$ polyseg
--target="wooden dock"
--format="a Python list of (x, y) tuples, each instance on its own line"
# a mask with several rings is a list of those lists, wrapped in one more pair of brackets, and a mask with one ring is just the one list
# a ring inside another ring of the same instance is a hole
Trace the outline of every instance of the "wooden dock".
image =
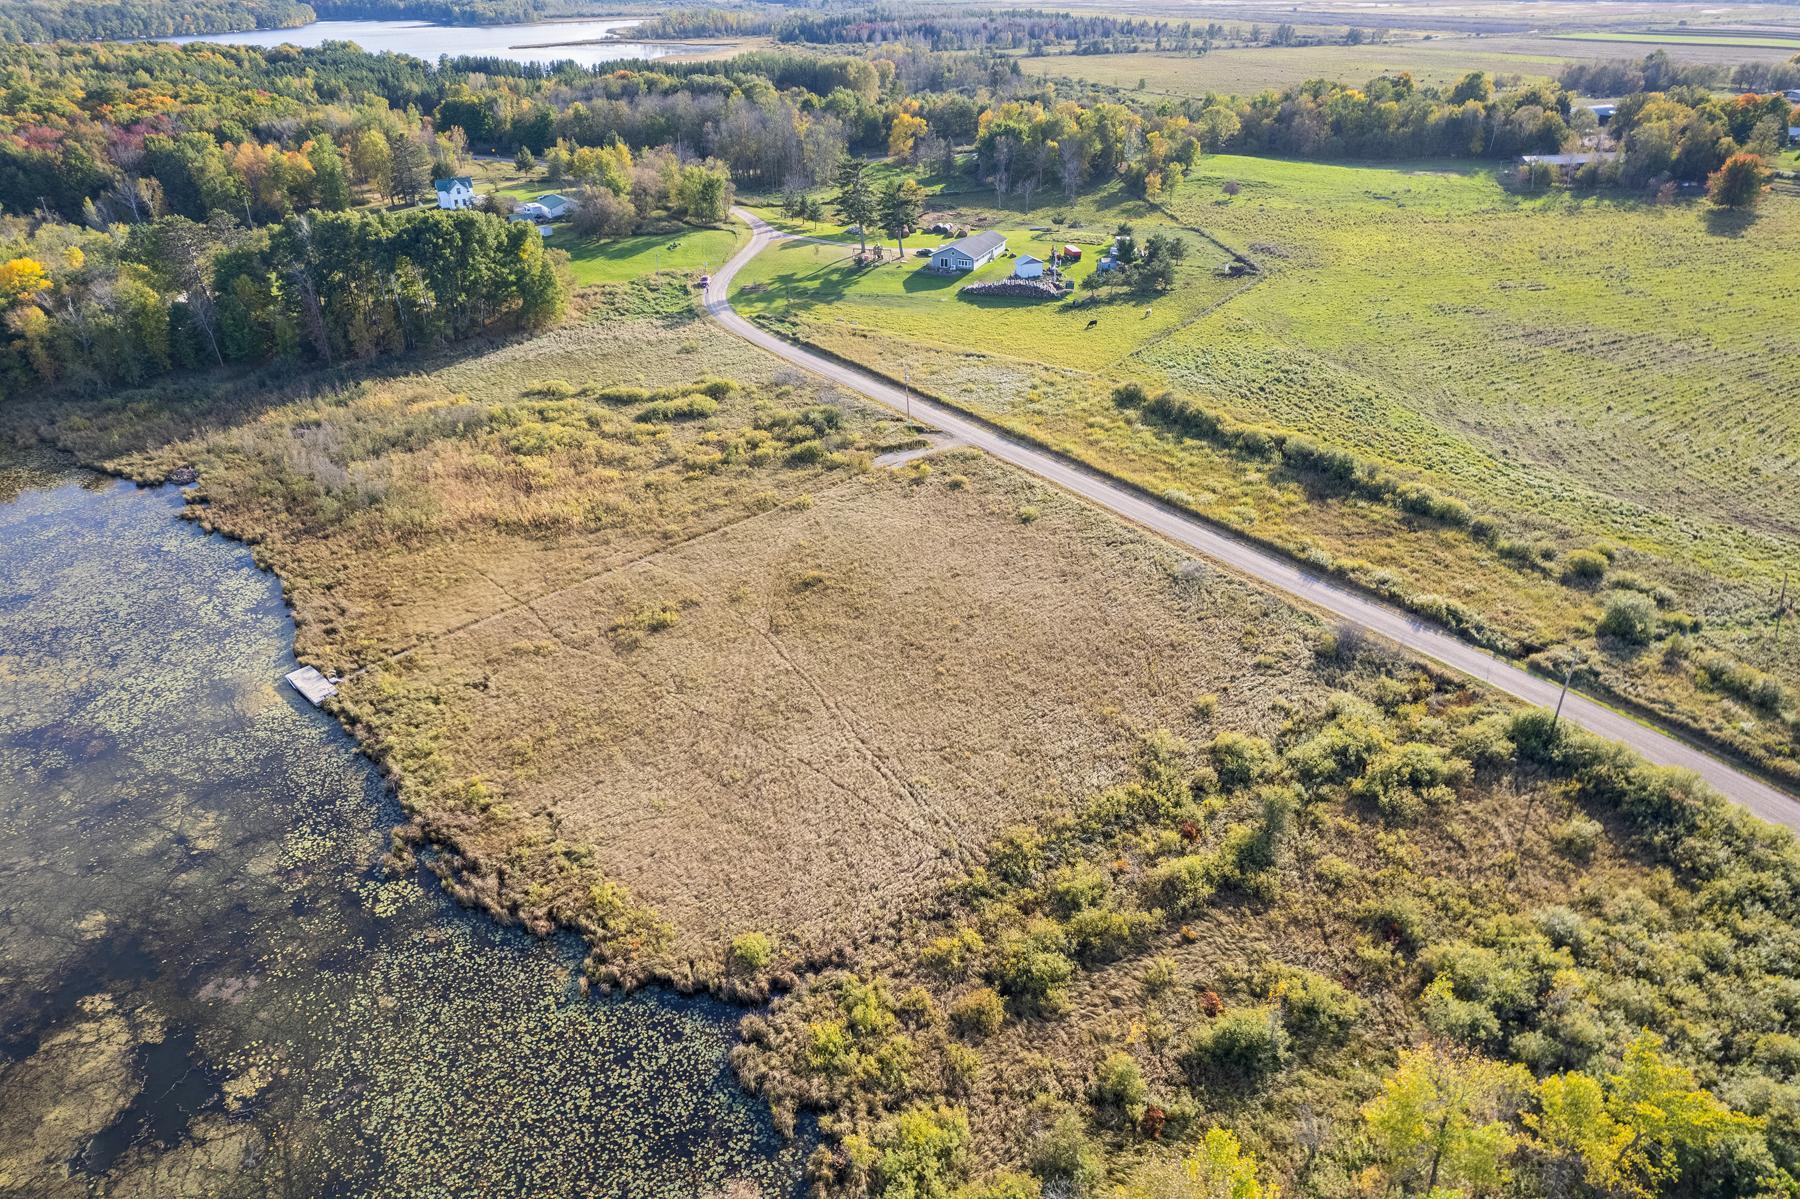
[(285, 675), (285, 680), (306, 699), (315, 706), (321, 706), (325, 700), (336, 694), (337, 688), (333, 680), (327, 678), (316, 669), (309, 666), (304, 666)]

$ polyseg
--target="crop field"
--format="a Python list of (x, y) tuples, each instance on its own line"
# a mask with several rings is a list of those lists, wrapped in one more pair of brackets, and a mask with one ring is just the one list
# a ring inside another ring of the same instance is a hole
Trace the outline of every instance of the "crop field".
[(1121, 88), (1175, 96), (1198, 96), (1210, 93), (1250, 95), (1316, 78), (1360, 82), (1388, 73), (1410, 72), (1419, 84), (1429, 86), (1449, 85), (1471, 70), (1484, 70), (1499, 75), (1552, 76), (1576, 55), (1558, 55), (1550, 45), (1535, 51), (1508, 52), (1490, 48), (1487, 40), (1447, 39), (1358, 46), (1334, 45), (1287, 47), (1227, 47), (1200, 56), (1149, 52), (1102, 55), (1069, 55), (1020, 59), (1028, 74), (1076, 79)]
[(1692, 32), (1611, 32), (1581, 32), (1551, 35), (1560, 40), (1642, 44), (1658, 46), (1755, 48), (1800, 50), (1800, 36), (1784, 36), (1772, 33), (1711, 33), (1699, 30)]
[(1453, 33), (1429, 36), (1399, 35), (1377, 45), (1223, 46), (1201, 56), (1151, 51), (1095, 55), (1067, 54), (1018, 58), (1022, 68), (1030, 75), (1076, 79), (1111, 87), (1182, 97), (1213, 93), (1251, 95), (1317, 78), (1359, 83), (1383, 74), (1409, 72), (1420, 85), (1445, 87), (1475, 69), (1499, 76), (1554, 77), (1567, 63), (1640, 56), (1660, 47), (1680, 62), (1732, 64), (1746, 61), (1783, 60), (1800, 48), (1800, 27), (1795, 32), (1714, 36), (1703, 33), (1641, 34), (1628, 31), (1471, 35)]
[[(1109, 305), (1095, 330), (1058, 322), (1062, 312), (1022, 309), (954, 325), (898, 285), (905, 268), (883, 267), (854, 279), (831, 247), (783, 246), (746, 270), (738, 305), (778, 328), (952, 401), (1384, 592), (1462, 608), (1524, 650), (1576, 644), (1605, 685), (1772, 761), (1793, 763), (1796, 743), (1787, 711), (1800, 678), (1800, 640), (1775, 640), (1771, 618), (1782, 577), (1800, 562), (1800, 380), (1785, 365), (1800, 359), (1796, 328), (1785, 316), (1800, 294), (1782, 248), (1800, 234), (1800, 203), (1775, 194), (1749, 219), (1719, 215), (1690, 200), (1665, 205), (1572, 194), (1516, 196), (1486, 171), (1453, 164), (1374, 168), (1210, 156), (1167, 205), (1167, 217), (1257, 258), (1265, 273), (1250, 284), (1197, 275), (1151, 308)], [(1296, 431), (1428, 484), (1488, 514), (1501, 531), (1485, 542), (1363, 499), (1337, 496), (1112, 402), (1112, 386), (1124, 378), (1173, 389), (1239, 422)], [(1789, 699), (1762, 711), (1708, 684), (1684, 657), (1598, 645), (1593, 631), (1609, 592), (1565, 586), (1552, 562), (1560, 555), (1597, 544), (1615, 559), (1622, 577), (1650, 579), (1705, 627), (1701, 642), (1787, 681)]]

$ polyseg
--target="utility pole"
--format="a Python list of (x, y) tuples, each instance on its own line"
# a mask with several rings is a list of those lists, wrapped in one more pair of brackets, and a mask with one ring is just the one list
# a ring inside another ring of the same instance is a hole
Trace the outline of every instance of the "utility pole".
[(903, 366), (903, 389), (905, 396), (905, 408), (907, 420), (911, 423), (910, 388), (910, 368)]
[(1786, 611), (1788, 584), (1789, 578), (1788, 573), (1784, 572), (1782, 584), (1775, 611), (1774, 640), (1779, 646), (1782, 620)]
[(1558, 724), (1564, 701), (1568, 693), (1572, 678), (1577, 666), (1577, 658), (1571, 654), (1567, 664), (1560, 694), (1553, 716), (1552, 730), (1554, 731)]

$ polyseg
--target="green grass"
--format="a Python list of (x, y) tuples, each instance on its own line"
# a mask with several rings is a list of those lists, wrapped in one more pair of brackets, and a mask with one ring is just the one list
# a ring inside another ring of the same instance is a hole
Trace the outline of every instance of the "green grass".
[(580, 286), (622, 282), (665, 270), (696, 275), (718, 269), (747, 236), (741, 225), (728, 228), (687, 229), (674, 233), (648, 234), (617, 238), (581, 238), (565, 227), (559, 227), (546, 241), (547, 247), (569, 252), (571, 275)]
[[(854, 248), (795, 241), (770, 247), (738, 274), (732, 302), (747, 314), (782, 322), (829, 323), (840, 334), (895, 338), (952, 353), (968, 351), (1083, 371), (1105, 370), (1182, 327), (1243, 284), (1213, 275), (1224, 253), (1189, 235), (1190, 254), (1180, 273), (1180, 286), (1171, 294), (1149, 300), (1083, 290), (1079, 285), (1091, 275), (1114, 225), (1096, 223), (1041, 232), (1024, 225), (967, 220), (973, 213), (962, 212), (963, 224), (973, 228), (999, 228), (1014, 255), (1031, 254), (1047, 261), (1053, 248), (1073, 241), (1083, 246), (1083, 259), (1069, 268), (1066, 276), (1077, 284), (1074, 302), (993, 297), (976, 299), (959, 294), (965, 284), (1009, 278), (1016, 260), (1005, 256), (968, 275), (948, 276), (933, 273), (915, 251), (940, 244), (944, 238), (918, 234), (908, 241), (905, 259), (893, 259), (894, 244), (885, 243), (890, 257), (878, 266), (859, 268), (854, 261)], [(1140, 236), (1154, 228), (1142, 223)]]

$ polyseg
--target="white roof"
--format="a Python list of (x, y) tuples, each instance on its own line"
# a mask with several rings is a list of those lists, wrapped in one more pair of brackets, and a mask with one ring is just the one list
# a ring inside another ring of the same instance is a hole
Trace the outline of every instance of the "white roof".
[(1017, 257), (1016, 261), (1021, 264), (1028, 263), (1037, 263), (1041, 265), (1043, 260), (1029, 254), (1024, 254)]
[(940, 248), (938, 253), (954, 250), (965, 254), (971, 258), (981, 257), (1005, 246), (1005, 239), (1002, 234), (992, 231), (986, 231), (968, 236)]

